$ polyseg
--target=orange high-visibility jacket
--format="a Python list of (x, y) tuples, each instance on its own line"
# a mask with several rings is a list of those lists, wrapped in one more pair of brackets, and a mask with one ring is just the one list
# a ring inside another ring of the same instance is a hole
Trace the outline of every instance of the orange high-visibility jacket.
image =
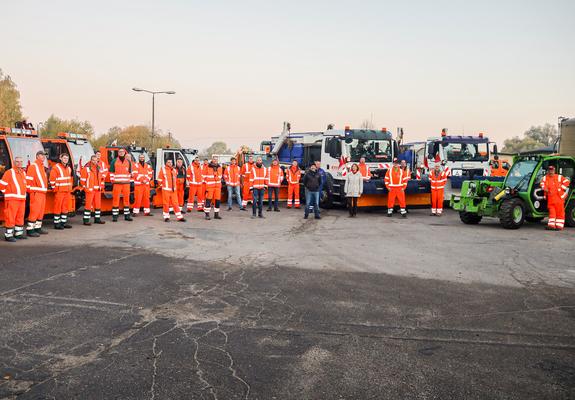
[(250, 188), (259, 189), (265, 188), (267, 183), (267, 169), (262, 164), (262, 167), (254, 166), (251, 171), (249, 175), (250, 179)]
[(268, 186), (271, 187), (280, 187), (283, 180), (284, 175), (283, 171), (279, 165), (273, 166), (275, 165), (273, 165), (268, 168), (267, 174)]
[(407, 183), (408, 179), (407, 172), (398, 167), (393, 167), (388, 169), (385, 177), (385, 185), (388, 190), (400, 188), (404, 188)]
[(104, 161), (100, 160), (98, 163), (99, 169), (100, 167), (100, 172), (101, 174), (104, 178), (105, 179), (108, 174), (108, 169), (105, 164)]
[(291, 184), (299, 184), (301, 177), (301, 171), (298, 166), (294, 169), (292, 165), (288, 170), (288, 183)]
[(542, 179), (540, 185), (543, 190), (547, 189), (545, 196), (547, 198), (556, 196), (563, 200), (567, 197), (570, 181), (569, 179), (559, 174), (555, 174), (554, 176), (545, 175)]
[(193, 162), (187, 169), (187, 176), (186, 174), (188, 186), (189, 185), (201, 185), (203, 182), (203, 177), (202, 166)]
[(134, 165), (134, 170), (133, 174), (134, 178), (134, 186), (145, 185), (149, 185), (153, 177), (153, 172), (152, 168), (149, 164), (144, 162), (144, 166), (139, 162)]
[(234, 187), (239, 186), (240, 182), (240, 169), (238, 165), (231, 164), (226, 167), (226, 168), (224, 172), (224, 179), (227, 186), (231, 186)]
[(126, 158), (121, 162), (120, 158), (116, 158), (110, 166), (110, 182), (118, 184), (124, 184), (129, 183), (133, 181), (133, 177), (132, 162)]
[(5, 200), (21, 200), (25, 201), (26, 197), (26, 193), (28, 188), (26, 174), (23, 169), (12, 168), (4, 172), (4, 176), (0, 180), (0, 190), (4, 195)]
[(208, 166), (204, 175), (203, 174), (204, 181), (206, 184), (206, 189), (215, 188), (221, 188), (221, 184), (223, 172), (222, 171), (222, 167), (219, 165), (215, 168)]
[(157, 180), (159, 185), (162, 189), (162, 190), (175, 192), (177, 189), (177, 173), (175, 168), (166, 166), (163, 166), (160, 170)]
[(27, 179), (29, 188), (29, 192), (37, 192), (46, 193), (48, 189), (48, 179), (44, 165), (40, 160), (35, 160), (27, 169)]
[(371, 177), (371, 173), (367, 164), (363, 163), (358, 163), (359, 171), (361, 174), (363, 179), (365, 180), (369, 180)]
[(250, 177), (252, 170), (253, 166), (254, 168), (255, 163), (253, 163), (247, 162), (243, 164), (241, 168), (241, 176), (242, 176), (244, 180), (244, 184), (248, 183), (250, 181)]
[(449, 174), (449, 170), (445, 169), (443, 170), (442, 170), (438, 173), (434, 170), (431, 171), (429, 177), (432, 191), (433, 190), (439, 190), (444, 189), (445, 185), (446, 185)]
[(85, 192), (89, 192), (100, 191), (104, 189), (104, 177), (101, 172), (98, 165), (93, 165), (91, 162), (87, 164), (82, 168), (81, 173), (80, 181), (83, 187)]
[(50, 184), (54, 192), (71, 192), (73, 187), (72, 171), (69, 166), (65, 166), (61, 163), (55, 164), (50, 173)]

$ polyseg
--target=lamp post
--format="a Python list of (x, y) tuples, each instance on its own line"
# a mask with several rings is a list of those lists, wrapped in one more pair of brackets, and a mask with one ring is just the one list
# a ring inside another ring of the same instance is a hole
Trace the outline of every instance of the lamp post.
[(155, 124), (155, 95), (158, 94), (168, 94), (172, 95), (176, 93), (175, 91), (152, 91), (144, 89), (138, 88), (132, 88), (133, 91), (140, 92), (144, 92), (152, 94), (152, 123), (151, 142), (152, 152), (154, 152), (154, 148)]

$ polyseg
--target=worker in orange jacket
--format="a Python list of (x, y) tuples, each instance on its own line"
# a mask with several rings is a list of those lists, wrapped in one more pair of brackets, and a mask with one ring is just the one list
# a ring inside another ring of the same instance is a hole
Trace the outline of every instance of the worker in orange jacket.
[(176, 165), (175, 167), (177, 174), (177, 188), (178, 204), (180, 207), (182, 214), (185, 214), (186, 209), (184, 203), (186, 184), (186, 167), (184, 166), (184, 162), (182, 158), (178, 158), (176, 161)]
[(371, 178), (371, 173), (369, 167), (366, 163), (365, 157), (361, 157), (358, 165), (359, 169), (359, 171), (361, 174), (364, 181), (369, 181)]
[(28, 187), (26, 175), (22, 167), (23, 163), (22, 157), (15, 157), (14, 162), (14, 167), (6, 171), (0, 179), (0, 191), (4, 194), (5, 210), (4, 208), (5, 224), (5, 240), (9, 242), (14, 242), (18, 239), (27, 239), (24, 235), (24, 218), (26, 203), (26, 194)]
[(237, 159), (233, 156), (230, 161), (230, 165), (227, 166), (224, 171), (224, 181), (225, 181), (228, 193), (228, 211), (232, 210), (233, 200), (233, 196), (235, 192), (237, 202), (241, 210), (245, 211), (246, 207), (243, 206), (241, 193), (240, 188), (240, 175), (241, 175), (239, 166), (237, 164)]
[(254, 161), (253, 156), (248, 156), (248, 162), (243, 164), (241, 168), (242, 188), (242, 206), (245, 207), (247, 206), (248, 202), (252, 200), (252, 194), (250, 191), (250, 186), (251, 172), (254, 166)]
[(430, 172), (429, 177), (431, 188), (431, 216), (441, 216), (443, 209), (444, 193), (444, 189), (446, 185), (449, 174), (449, 168), (442, 169), (441, 164), (435, 162), (434, 169)]
[(499, 160), (499, 156), (495, 155), (490, 163), (491, 172), (491, 176), (498, 177), (505, 177), (507, 174), (508, 170), (504, 168), (504, 164), (503, 162)]
[(98, 150), (96, 150), (95, 153), (100, 171), (100, 172), (104, 179), (106, 179), (109, 171), (104, 162), (101, 158), (101, 152)]
[(547, 200), (547, 204), (549, 215), (547, 230), (563, 230), (565, 222), (565, 200), (567, 197), (569, 190), (570, 180), (562, 175), (556, 173), (554, 166), (549, 166), (546, 174), (542, 179), (540, 185), (544, 192), (544, 195)]
[(191, 165), (187, 169), (186, 177), (189, 190), (187, 206), (187, 211), (190, 212), (193, 210), (194, 204), (194, 199), (197, 198), (197, 211), (203, 211), (204, 207), (205, 190), (204, 187), (202, 167), (200, 164), (200, 161), (198, 157), (196, 157)]
[(144, 154), (139, 155), (138, 163), (134, 164), (134, 169), (133, 173), (134, 179), (134, 199), (133, 212), (132, 216), (136, 217), (139, 213), (141, 208), (143, 207), (144, 216), (149, 216), (153, 215), (150, 209), (150, 187), (153, 176), (153, 171), (151, 166), (147, 163), (146, 163)]
[(385, 176), (385, 185), (388, 190), (388, 217), (392, 216), (394, 206), (396, 199), (399, 201), (400, 207), (400, 212), (403, 218), (407, 217), (405, 195), (405, 188), (407, 184), (408, 178), (407, 174), (404, 170), (400, 168), (397, 158), (394, 158), (392, 168), (388, 169)]
[(48, 232), (42, 228), (42, 224), (45, 212), (46, 196), (48, 189), (48, 178), (45, 166), (46, 154), (43, 150), (36, 152), (36, 159), (27, 169), (26, 177), (29, 188), (30, 206), (27, 228), (27, 236), (33, 237), (37, 237), (41, 234), (47, 234)]
[(128, 156), (125, 149), (122, 148), (118, 150), (118, 157), (113, 160), (109, 167), (110, 180), (113, 186), (112, 195), (112, 212), (113, 222), (118, 222), (119, 212), (120, 198), (122, 198), (124, 219), (127, 221), (132, 221), (130, 210), (130, 185), (133, 180), (133, 173), (132, 162)]
[(169, 159), (161, 169), (157, 177), (158, 185), (157, 189), (161, 190), (163, 207), (163, 217), (165, 222), (170, 222), (170, 209), (173, 209), (178, 222), (184, 222), (186, 221), (182, 214), (178, 203), (177, 190), (177, 171), (173, 166), (173, 162)]
[(98, 160), (96, 155), (92, 155), (89, 162), (82, 168), (81, 173), (80, 181), (85, 193), (85, 203), (83, 219), (83, 224), (87, 226), (91, 225), (90, 220), (93, 211), (94, 213), (94, 224), (105, 224), (105, 222), (101, 220), (101, 194), (104, 189), (104, 177), (100, 170)]
[(274, 198), (273, 209), (275, 212), (279, 212), (279, 192), (281, 184), (284, 178), (284, 173), (282, 168), (281, 168), (277, 159), (274, 159), (271, 166), (268, 169), (267, 175), (268, 197), (268, 207), (267, 211), (272, 211), (272, 197)]
[(213, 205), (214, 210), (214, 219), (221, 219), (219, 214), (221, 202), (221, 195), (223, 171), (221, 166), (218, 163), (218, 159), (214, 156), (206, 169), (206, 171), (203, 176), (206, 187), (206, 201), (204, 211), (206, 220), (210, 220), (210, 213)]
[(59, 230), (73, 228), (68, 222), (68, 216), (69, 206), (71, 199), (71, 194), (73, 187), (72, 169), (69, 164), (69, 155), (63, 152), (60, 156), (60, 161), (52, 167), (49, 178), (52, 189), (55, 192), (53, 213), (54, 217), (54, 228)]
[(262, 213), (263, 205), (263, 200), (265, 191), (267, 187), (268, 179), (267, 175), (268, 171), (266, 167), (263, 165), (263, 161), (261, 157), (258, 157), (257, 160), (249, 174), (250, 179), (249, 184), (250, 189), (253, 195), (252, 212), (252, 218), (256, 218), (256, 210), (259, 218), (265, 218)]
[(293, 204), (298, 210), (300, 207), (300, 189), (301, 171), (298, 164), (297, 160), (293, 160), (292, 164), (288, 170), (287, 174), (288, 188), (288, 193), (287, 208), (291, 208)]

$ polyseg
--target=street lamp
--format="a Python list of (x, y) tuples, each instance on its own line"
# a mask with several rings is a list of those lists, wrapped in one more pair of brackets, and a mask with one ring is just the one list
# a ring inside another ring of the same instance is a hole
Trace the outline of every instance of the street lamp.
[(154, 147), (155, 125), (155, 95), (158, 94), (167, 94), (172, 95), (176, 93), (175, 91), (152, 91), (144, 89), (138, 88), (132, 88), (133, 91), (140, 92), (144, 92), (152, 94), (152, 125), (151, 142), (152, 152), (154, 151), (153, 147)]

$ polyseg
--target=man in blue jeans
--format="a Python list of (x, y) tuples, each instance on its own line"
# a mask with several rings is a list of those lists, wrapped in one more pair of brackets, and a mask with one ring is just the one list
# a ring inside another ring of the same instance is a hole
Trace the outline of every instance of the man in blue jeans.
[(305, 190), (306, 204), (305, 206), (304, 219), (307, 219), (309, 214), (312, 209), (316, 219), (321, 219), (320, 215), (319, 206), (319, 197), (320, 193), (319, 190), (321, 186), (322, 179), (320, 174), (315, 164), (312, 164), (309, 169), (305, 173), (302, 182), (304, 186)]
[(267, 172), (267, 168), (263, 164), (262, 158), (258, 157), (256, 162), (253, 167), (250, 174), (250, 188), (252, 192), (253, 199), (252, 210), (252, 218), (256, 218), (256, 210), (259, 218), (265, 218), (262, 213), (263, 207), (263, 202), (264, 194), (266, 190), (268, 177)]

